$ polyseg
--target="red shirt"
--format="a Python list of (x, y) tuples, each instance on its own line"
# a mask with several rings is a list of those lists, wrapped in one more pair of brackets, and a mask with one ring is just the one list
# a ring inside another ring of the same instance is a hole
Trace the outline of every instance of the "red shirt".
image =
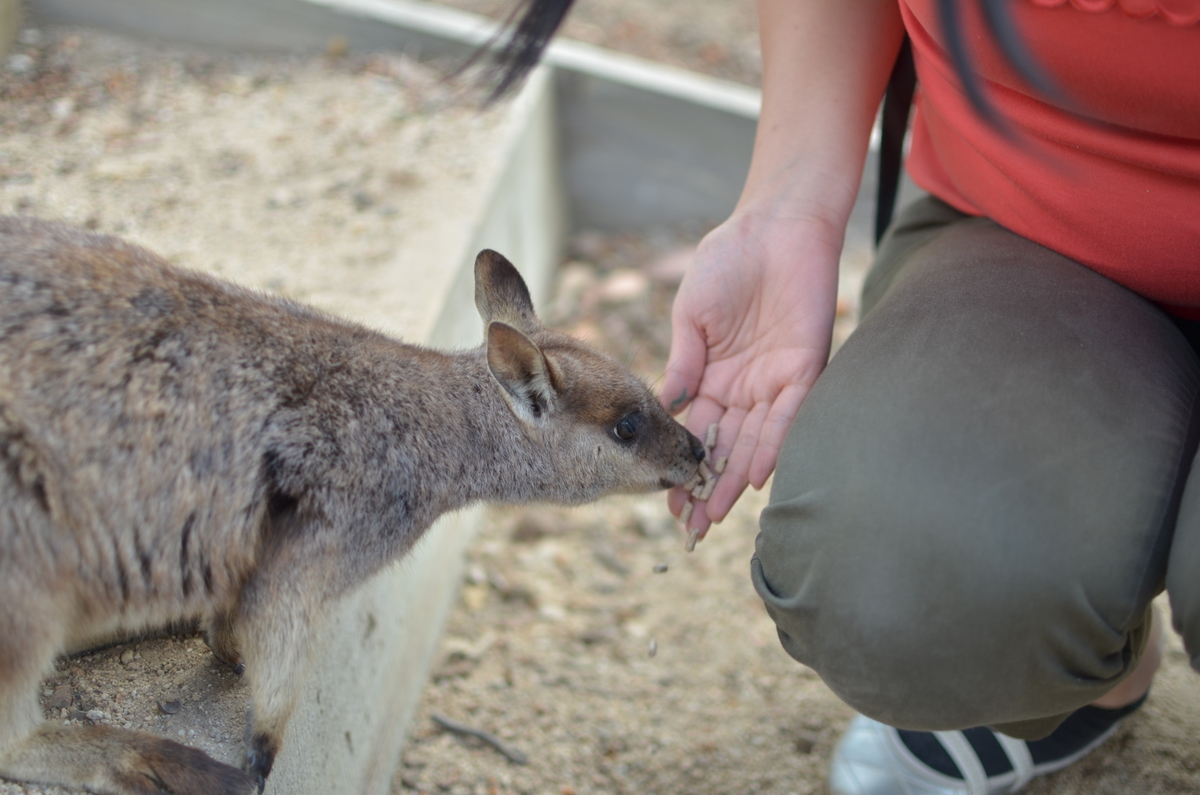
[(1015, 0), (1006, 6), (1036, 61), (1090, 121), (1063, 111), (1029, 88), (1002, 59), (973, 3), (963, 3), (965, 39), (989, 101), (1016, 131), (1009, 138), (985, 122), (970, 107), (943, 45), (934, 0), (901, 0), (901, 10), (914, 47), (919, 83), (908, 168), (916, 184), (965, 213), (986, 216), (1009, 229), (1088, 266), (1180, 315), (1200, 318), (1200, 23), (1200, 0)]

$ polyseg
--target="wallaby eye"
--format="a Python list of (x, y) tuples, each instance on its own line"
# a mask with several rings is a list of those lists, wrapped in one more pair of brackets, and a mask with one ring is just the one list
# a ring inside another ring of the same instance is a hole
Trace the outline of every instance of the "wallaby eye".
[(613, 435), (619, 440), (624, 441), (631, 441), (637, 434), (644, 421), (644, 415), (640, 412), (635, 412), (626, 416), (617, 423), (612, 430)]

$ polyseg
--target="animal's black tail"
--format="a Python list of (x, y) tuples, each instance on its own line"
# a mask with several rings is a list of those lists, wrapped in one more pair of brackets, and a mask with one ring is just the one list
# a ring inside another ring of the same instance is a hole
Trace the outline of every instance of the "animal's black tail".
[(551, 38), (561, 25), (574, 0), (520, 0), (509, 17), (504, 31), (485, 49), (490, 50), (496, 69), (489, 72), (485, 79), (491, 90), (489, 101), (499, 99), (519, 84), (538, 63)]

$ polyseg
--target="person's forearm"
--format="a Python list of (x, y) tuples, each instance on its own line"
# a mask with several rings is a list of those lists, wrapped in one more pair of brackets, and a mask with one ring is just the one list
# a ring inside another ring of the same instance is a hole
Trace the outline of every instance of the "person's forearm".
[[(758, 8), (763, 57), (763, 104), (751, 167), (738, 208), (744, 210), (768, 195), (776, 201), (790, 195), (800, 206), (785, 209), (812, 217), (814, 213), (828, 214), (824, 221), (844, 225), (856, 194), (873, 120), (904, 34), (897, 0), (759, 0)], [(810, 205), (815, 198), (821, 206)]]

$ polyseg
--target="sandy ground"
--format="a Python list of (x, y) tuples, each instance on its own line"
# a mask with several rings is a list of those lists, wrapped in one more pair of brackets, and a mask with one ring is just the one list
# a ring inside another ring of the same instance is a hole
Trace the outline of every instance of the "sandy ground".
[(443, 84), (440, 73), (394, 55), (359, 55), (337, 59), (240, 57), (175, 46), (160, 46), (84, 31), (25, 32), (26, 44), (9, 56), (0, 89), (0, 210), (62, 219), (146, 245), (178, 265), (205, 270), (349, 316), (361, 317), (380, 301), (370, 287), (377, 270), (392, 263), (399, 241), (461, 208), (492, 148), (489, 138), (503, 112), (498, 108), (483, 113)]

